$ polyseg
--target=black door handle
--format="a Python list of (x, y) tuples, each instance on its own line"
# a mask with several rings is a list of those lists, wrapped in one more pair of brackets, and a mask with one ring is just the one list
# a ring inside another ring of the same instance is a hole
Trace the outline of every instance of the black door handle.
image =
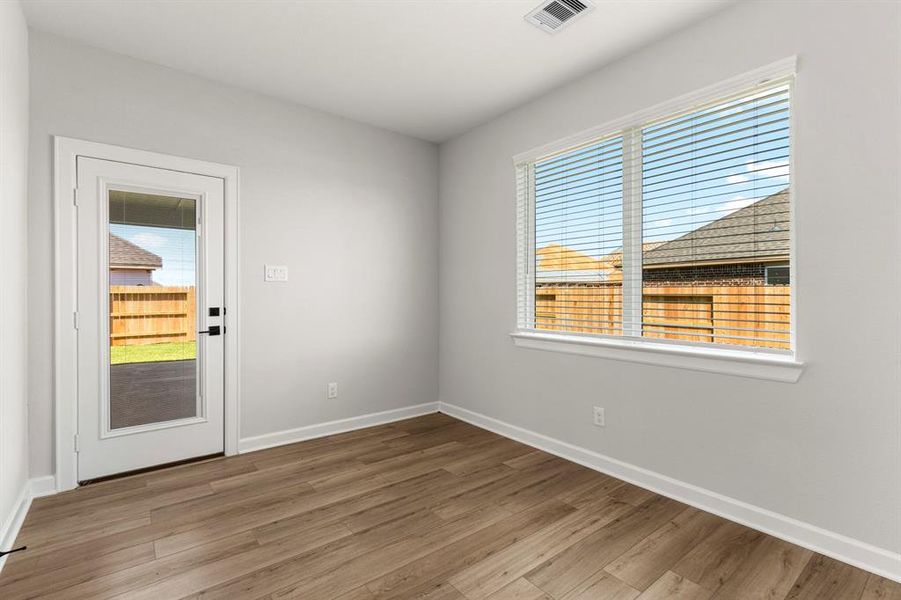
[(208, 330), (203, 331), (199, 331), (198, 334), (207, 334), (211, 336), (216, 336), (220, 335), (220, 326), (210, 326)]

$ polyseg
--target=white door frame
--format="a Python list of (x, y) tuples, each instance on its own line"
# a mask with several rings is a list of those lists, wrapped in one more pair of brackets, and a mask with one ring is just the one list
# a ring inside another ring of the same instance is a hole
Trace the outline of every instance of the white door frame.
[(240, 407), (240, 372), (239, 247), (238, 224), (239, 217), (238, 184), (238, 167), (58, 136), (54, 137), (54, 375), (53, 381), (55, 432), (55, 476), (57, 491), (73, 490), (78, 484), (76, 441), (78, 408), (77, 393), (78, 386), (76, 316), (76, 264), (77, 252), (75, 192), (77, 181), (77, 157), (83, 157), (114, 161), (219, 178), (224, 181), (225, 205), (225, 247), (224, 268), (226, 313), (223, 322), (227, 327), (227, 334), (223, 336), (225, 354), (224, 419), (224, 448), (226, 456), (238, 454)]

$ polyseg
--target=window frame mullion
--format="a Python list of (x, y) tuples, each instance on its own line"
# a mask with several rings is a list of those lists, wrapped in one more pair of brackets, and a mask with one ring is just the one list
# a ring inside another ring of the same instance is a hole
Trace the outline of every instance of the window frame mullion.
[(622, 267), (623, 276), (622, 285), (622, 336), (640, 338), (642, 334), (642, 252), (643, 248), (642, 237), (642, 129), (639, 125), (623, 130), (623, 244)]

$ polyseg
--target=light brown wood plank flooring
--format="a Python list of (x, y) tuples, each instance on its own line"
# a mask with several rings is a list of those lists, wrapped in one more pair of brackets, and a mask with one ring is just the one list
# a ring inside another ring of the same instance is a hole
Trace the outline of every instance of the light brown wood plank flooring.
[(207, 461), (101, 483), (35, 501), (18, 539), (29, 550), (11, 556), (0, 578), (0, 598), (95, 599), (103, 598), (158, 599), (374, 600), (378, 599), (481, 600), (703, 600), (782, 599), (901, 600), (901, 585), (442, 415), (434, 415), (238, 456)]

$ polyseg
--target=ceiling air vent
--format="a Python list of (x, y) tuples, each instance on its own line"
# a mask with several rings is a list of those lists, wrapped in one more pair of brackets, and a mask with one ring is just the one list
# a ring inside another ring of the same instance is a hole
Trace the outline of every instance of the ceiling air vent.
[(588, 11), (592, 6), (589, 0), (553, 0), (545, 2), (533, 11), (526, 15), (525, 19), (546, 32), (553, 33), (559, 30), (566, 24), (571, 22), (578, 16)]

